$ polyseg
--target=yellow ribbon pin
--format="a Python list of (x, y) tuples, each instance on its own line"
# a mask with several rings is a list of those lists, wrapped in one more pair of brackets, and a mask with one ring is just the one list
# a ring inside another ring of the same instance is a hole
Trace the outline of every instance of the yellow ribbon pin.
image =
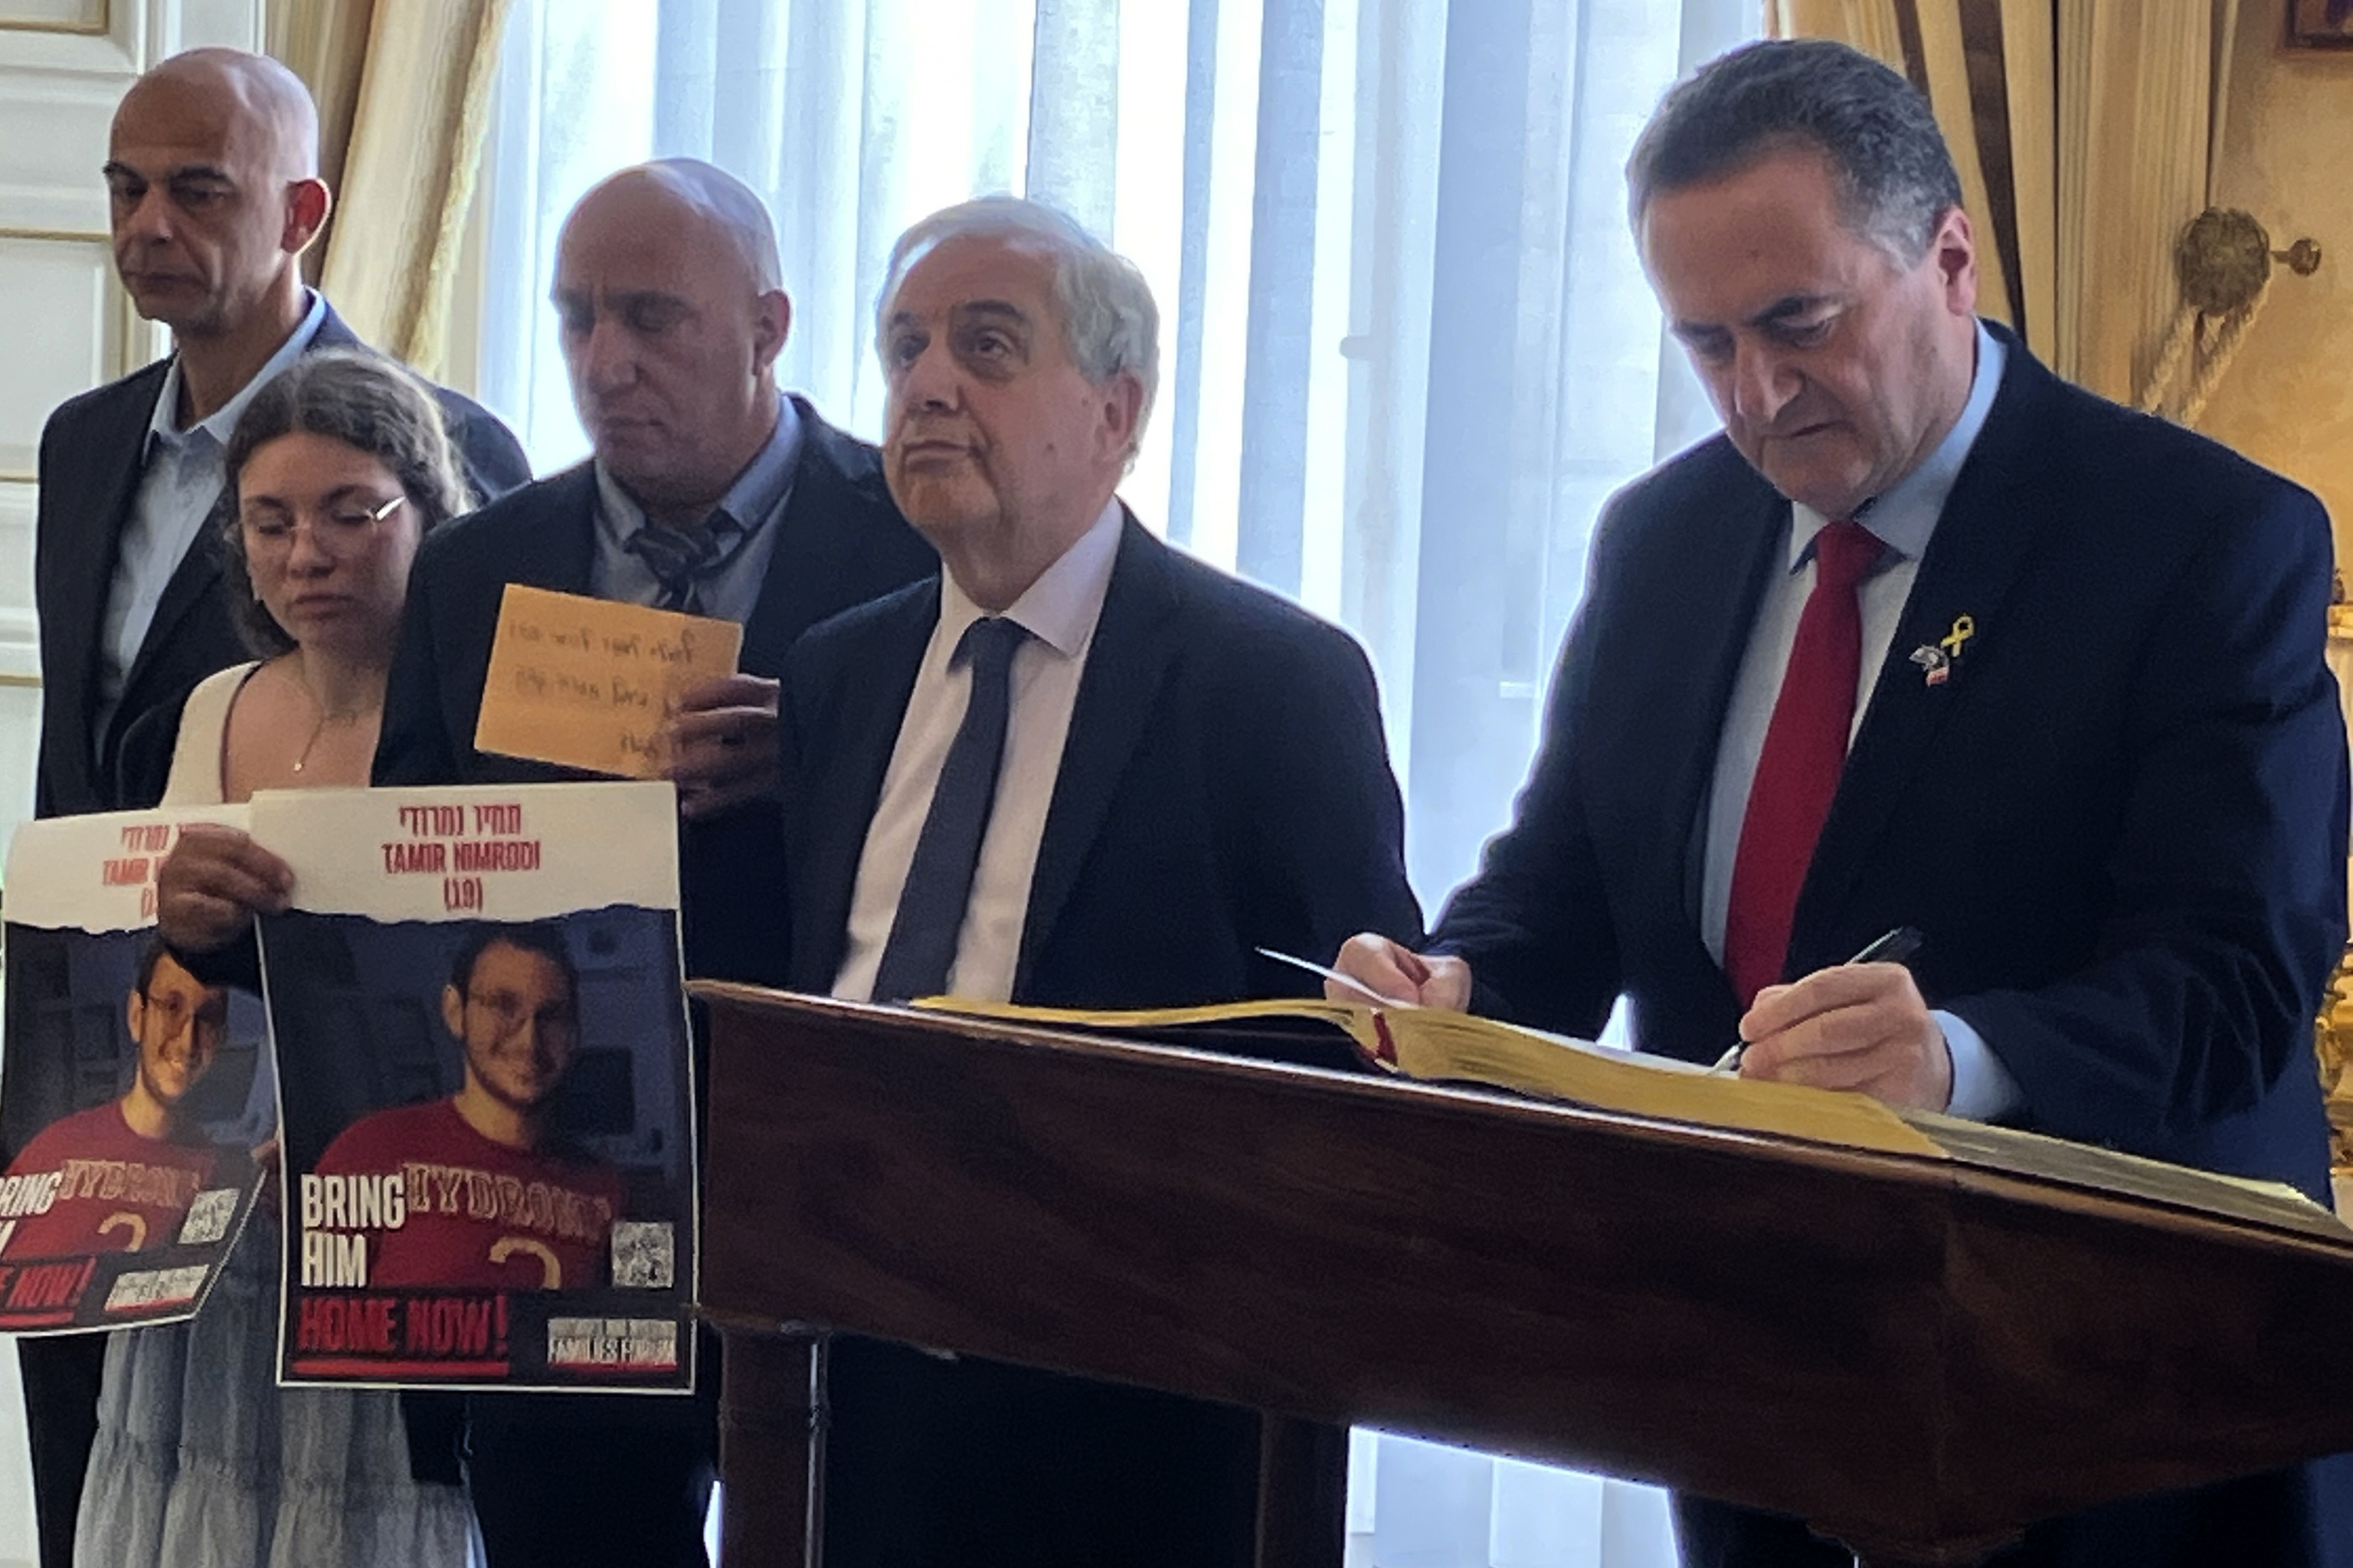
[(1951, 656), (1957, 657), (1962, 651), (1962, 645), (1975, 634), (1973, 618), (1964, 613), (1957, 618), (1947, 634), (1939, 639), (1939, 643)]

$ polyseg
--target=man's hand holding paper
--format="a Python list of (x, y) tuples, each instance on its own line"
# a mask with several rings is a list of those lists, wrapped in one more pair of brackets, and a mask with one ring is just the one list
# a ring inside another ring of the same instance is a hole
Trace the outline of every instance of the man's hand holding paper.
[(476, 732), (478, 749), (634, 779), (667, 778), (678, 786), (681, 809), (689, 818), (713, 815), (773, 789), (776, 778), (776, 682), (737, 673), (743, 629), (734, 622), (512, 584), (505, 590)]
[(662, 732), (659, 755), (665, 760), (664, 774), (677, 786), (681, 813), (691, 819), (709, 817), (773, 793), (779, 779), (777, 715), (779, 684), (776, 680), (738, 673), (697, 683), (678, 694), (672, 715)]

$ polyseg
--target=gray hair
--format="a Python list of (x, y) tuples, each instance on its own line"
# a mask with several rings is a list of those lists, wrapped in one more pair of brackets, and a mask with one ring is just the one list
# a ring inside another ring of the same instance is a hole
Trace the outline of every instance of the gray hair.
[(1849, 228), (1907, 268), (1921, 260), (1944, 215), (1962, 202), (1958, 176), (1929, 103), (1902, 75), (1847, 45), (1823, 40), (1789, 40), (1750, 44), (1717, 58), (1670, 90), (1635, 144), (1627, 166), (1630, 220), (1638, 228), (1653, 197), (1736, 174), (1778, 152), (1809, 149), (1825, 158), (1834, 176), (1842, 217)]
[(393, 473), (416, 513), (422, 533), (472, 507), (474, 501), (435, 397), (417, 377), (389, 359), (364, 350), (336, 349), (307, 353), (259, 389), (238, 420), (223, 453), (232, 503), (220, 528), (225, 582), (239, 632), (254, 653), (265, 659), (292, 650), (296, 642), (256, 597), (242, 538), (240, 483), (244, 468), (260, 446), (292, 433), (309, 433), (332, 439), (374, 458)]
[(1125, 456), (1132, 464), (1155, 398), (1158, 376), (1158, 312), (1148, 284), (1134, 264), (1103, 243), (1075, 220), (1048, 205), (999, 194), (979, 198), (934, 212), (907, 229), (892, 247), (874, 315), (877, 355), (885, 355), (885, 313), (908, 269), (926, 252), (951, 240), (974, 237), (999, 239), (1043, 250), (1052, 260), (1054, 294), (1067, 348), (1089, 384), (1101, 387), (1124, 373), (1136, 376), (1143, 398)]

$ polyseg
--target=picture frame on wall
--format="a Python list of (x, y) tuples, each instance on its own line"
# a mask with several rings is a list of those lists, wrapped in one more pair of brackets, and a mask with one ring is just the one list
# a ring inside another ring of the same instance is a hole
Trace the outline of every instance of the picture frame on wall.
[(2353, 48), (2353, 0), (2288, 0), (2287, 41), (2291, 47), (2332, 48)]

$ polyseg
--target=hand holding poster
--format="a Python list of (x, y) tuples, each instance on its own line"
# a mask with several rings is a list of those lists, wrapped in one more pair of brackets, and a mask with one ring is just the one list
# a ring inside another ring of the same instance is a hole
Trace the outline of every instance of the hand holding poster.
[(692, 1386), (694, 1211), (691, 1065), (677, 930), (675, 810), (667, 784), (581, 784), (256, 795), (251, 831), (295, 870), (293, 908), (259, 921), (265, 990), (278, 1065), (289, 1193), (280, 1372), (285, 1382), (687, 1391)]
[(195, 1313), (248, 1218), (264, 1178), (250, 1151), (268, 1139), (273, 1118), (266, 1075), (257, 1080), (262, 1030), (258, 1009), (186, 972), (152, 934), (155, 868), (188, 821), (237, 823), (241, 808), (210, 807), (56, 819), (22, 826), (12, 842), (5, 877), (8, 959), (5, 1065), (0, 1073), (0, 1332), (70, 1332), (175, 1320)]

